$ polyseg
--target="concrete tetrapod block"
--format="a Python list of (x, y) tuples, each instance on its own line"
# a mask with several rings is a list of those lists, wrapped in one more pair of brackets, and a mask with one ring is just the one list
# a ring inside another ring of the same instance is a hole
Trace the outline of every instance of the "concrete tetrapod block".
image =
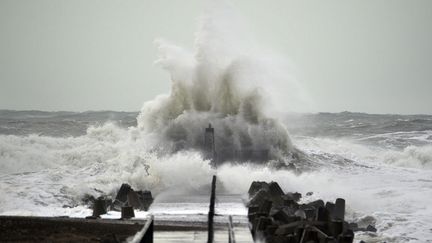
[(261, 189), (250, 199), (249, 204), (250, 205), (254, 205), (260, 207), (264, 201), (270, 198), (269, 192), (265, 190)]
[(317, 221), (328, 221), (330, 217), (327, 208), (321, 207), (319, 209), (318, 207), (317, 214)]
[(123, 206), (121, 209), (121, 218), (123, 219), (127, 219), (135, 217), (134, 210), (132, 206)]
[(141, 209), (142, 207), (142, 205), (139, 198), (137, 193), (135, 191), (131, 190), (129, 190), (129, 192), (127, 194), (127, 201), (128, 205), (129, 205), (136, 209)]
[(343, 221), (339, 220), (333, 220), (329, 222), (329, 229), (330, 235), (334, 236), (335, 238), (341, 234), (342, 234), (343, 230)]
[(320, 199), (319, 200), (313, 201), (309, 203), (306, 204), (307, 207), (312, 207), (316, 209), (318, 209), (320, 207), (324, 207), (325, 205), (324, 206), (324, 201)]
[(334, 214), (335, 204), (330, 202), (327, 202), (325, 206), (326, 210), (328, 211), (329, 215), (330, 218), (334, 218)]
[(132, 190), (131, 186), (129, 184), (123, 183), (125, 184), (122, 184), (118, 192), (117, 193), (115, 200), (116, 200), (120, 201), (124, 203), (128, 200), (127, 199), (128, 192)]
[(306, 219), (310, 221), (315, 220), (317, 216), (317, 211), (316, 209), (312, 207), (308, 207), (303, 209), (305, 213)]
[(339, 243), (352, 243), (354, 239), (354, 232), (352, 230), (348, 229), (343, 235), (340, 235), (338, 239), (339, 239)]
[(259, 212), (266, 215), (269, 215), (270, 211), (272, 207), (272, 201), (268, 200), (264, 200), (259, 209)]
[(282, 196), (283, 199), (286, 200), (291, 200), (295, 202), (297, 202), (302, 198), (302, 194), (297, 192), (293, 193), (289, 192)]
[(282, 209), (275, 211), (271, 216), (276, 220), (281, 222), (285, 224), (300, 220), (300, 218), (291, 214), (289, 214), (286, 210)]
[(283, 191), (277, 182), (272, 182), (268, 184), (268, 189), (271, 196), (276, 197), (280, 197), (284, 195), (284, 192)]
[(259, 211), (259, 207), (257, 206), (249, 206), (248, 211), (248, 215), (253, 213), (257, 213)]
[(97, 199), (96, 199), (93, 205), (93, 212), (92, 216), (95, 217), (99, 217), (99, 216), (107, 213), (106, 206), (106, 202), (104, 198), (100, 197)]
[(345, 210), (345, 200), (341, 198), (339, 198), (337, 199), (336, 200), (333, 214), (333, 218), (339, 220), (344, 220)]
[(249, 197), (253, 197), (258, 191), (262, 189), (267, 190), (269, 189), (269, 187), (267, 183), (262, 181), (253, 181), (248, 191)]
[(306, 219), (306, 214), (304, 210), (300, 209), (297, 209), (299, 210), (295, 211), (294, 215), (301, 218), (302, 219)]
[(287, 224), (281, 225), (280, 225), (275, 232), (276, 235), (284, 235), (293, 234), (295, 233), (297, 228), (301, 225), (302, 225), (302, 223), (301, 221), (298, 221)]
[(256, 227), (256, 231), (263, 231), (267, 228), (266, 227), (272, 224), (272, 219), (269, 217), (260, 217), (259, 219), (258, 217), (258, 222)]
[(147, 191), (148, 190), (144, 191), (138, 191), (136, 192), (140, 200), (142, 207), (141, 209), (147, 211), (152, 203), (153, 203), (154, 199), (152, 196), (152, 195), (151, 191)]

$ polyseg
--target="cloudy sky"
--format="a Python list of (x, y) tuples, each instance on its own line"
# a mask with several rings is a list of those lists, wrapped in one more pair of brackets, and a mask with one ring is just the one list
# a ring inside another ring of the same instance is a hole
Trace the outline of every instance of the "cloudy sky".
[[(197, 20), (203, 8), (203, 1), (193, 0), (143, 0), (139, 1), (87, 0), (0, 0), (0, 109), (77, 110), (115, 110), (138, 111), (143, 103), (159, 94), (169, 92), (169, 75), (154, 64), (158, 52), (153, 43), (155, 38), (162, 37), (176, 41), (188, 47), (192, 47)], [(432, 1), (404, 0), (348, 1), (344, 0), (318, 1), (291, 1), (233, 0), (234, 7), (246, 20), (261, 44), (286, 57), (295, 67), (297, 80), (312, 100), (307, 111), (353, 111), (375, 113), (401, 113), (405, 114), (422, 113), (432, 114)]]

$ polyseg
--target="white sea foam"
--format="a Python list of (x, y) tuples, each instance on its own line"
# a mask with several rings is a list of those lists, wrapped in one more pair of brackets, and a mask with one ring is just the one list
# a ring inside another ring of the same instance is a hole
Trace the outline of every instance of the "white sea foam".
[(388, 151), (384, 153), (383, 157), (383, 161), (386, 163), (399, 166), (419, 168), (432, 169), (432, 145), (427, 145), (419, 147), (415, 146), (409, 146), (405, 148), (401, 151)]
[[(432, 224), (430, 220), (432, 213), (428, 206), (432, 203), (429, 193), (432, 189), (431, 170), (397, 167), (376, 160), (381, 155), (367, 147), (344, 140), (311, 138), (295, 139), (296, 144), (312, 156), (321, 155), (322, 163), (328, 165), (319, 170), (307, 172), (298, 175), (288, 171), (274, 170), (263, 165), (243, 164), (224, 164), (216, 170), (209, 167), (209, 161), (203, 160), (200, 152), (186, 151), (164, 156), (145, 149), (146, 143), (139, 138), (132, 139), (135, 129), (122, 129), (109, 124), (103, 127), (89, 129), (88, 135), (75, 138), (56, 138), (40, 136), (0, 136), (0, 140), (10, 147), (2, 146), (2, 174), (0, 178), (0, 190), (3, 196), (0, 202), (1, 214), (38, 215), (67, 215), (84, 216), (90, 214), (90, 210), (83, 207), (63, 208), (63, 205), (76, 205), (85, 193), (98, 195), (97, 189), (113, 195), (121, 183), (126, 182), (138, 189), (151, 189), (157, 197), (162, 192), (161, 196), (170, 197), (176, 193), (184, 195), (207, 192), (211, 176), (215, 173), (218, 177), (218, 193), (244, 194), (253, 180), (278, 181), (285, 191), (300, 191), (304, 196), (306, 192), (313, 191), (314, 195), (304, 200), (319, 198), (331, 201), (341, 197), (347, 199), (348, 211), (347, 218), (351, 221), (359, 221), (366, 216), (374, 216), (379, 233), (377, 237), (373, 238), (364, 234), (358, 234), (359, 239), (373, 240), (378, 239), (390, 242), (422, 242), (432, 237), (428, 227)], [(31, 172), (16, 174), (11, 172), (25, 172), (20, 167), (27, 163), (32, 167)], [(337, 162), (338, 156), (354, 160), (341, 166)], [(221, 205), (221, 211), (230, 210)], [(192, 209), (191, 213), (200, 213)]]

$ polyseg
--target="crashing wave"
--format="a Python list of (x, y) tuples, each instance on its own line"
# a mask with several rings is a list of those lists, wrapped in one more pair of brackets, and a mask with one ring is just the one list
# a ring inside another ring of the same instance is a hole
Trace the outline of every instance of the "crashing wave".
[(172, 83), (171, 92), (166, 95), (161, 95), (151, 101), (145, 103), (137, 119), (138, 128), (146, 134), (153, 134), (159, 141), (159, 145), (171, 152), (182, 150), (201, 150), (204, 142), (204, 130), (210, 122), (216, 131), (214, 140), (216, 152), (220, 161), (233, 160), (276, 160), (281, 161), (292, 155), (295, 150), (291, 142), (286, 129), (278, 120), (268, 115), (264, 108), (267, 104), (266, 86), (271, 86), (272, 76), (262, 75), (268, 73), (258, 56), (248, 55), (248, 48), (238, 43), (241, 35), (237, 30), (233, 31), (239, 35), (232, 39), (232, 34), (227, 34), (227, 27), (221, 19), (214, 20), (214, 16), (222, 14), (217, 12), (205, 17), (201, 27), (197, 33), (193, 53), (163, 40), (157, 40), (161, 58), (156, 62), (170, 73)]

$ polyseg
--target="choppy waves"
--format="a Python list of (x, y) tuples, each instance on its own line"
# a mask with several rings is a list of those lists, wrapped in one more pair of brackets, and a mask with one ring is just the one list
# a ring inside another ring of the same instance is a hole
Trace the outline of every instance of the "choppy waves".
[(432, 169), (432, 146), (428, 145), (419, 147), (411, 145), (405, 148), (401, 151), (393, 151), (385, 152), (382, 160), (386, 163), (398, 166), (410, 167), (417, 168)]

